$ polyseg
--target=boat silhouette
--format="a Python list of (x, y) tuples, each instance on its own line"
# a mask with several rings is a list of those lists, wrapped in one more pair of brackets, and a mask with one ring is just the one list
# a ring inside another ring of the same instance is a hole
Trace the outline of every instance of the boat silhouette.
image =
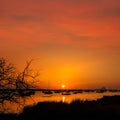
[(72, 94), (68, 91), (64, 91), (60, 94), (65, 95), (70, 95)]
[(45, 93), (43, 95), (43, 97), (51, 97), (53, 93), (51, 90), (46, 90), (41, 92)]
[(50, 90), (46, 90), (42, 92), (45, 94), (52, 94), (54, 93)]

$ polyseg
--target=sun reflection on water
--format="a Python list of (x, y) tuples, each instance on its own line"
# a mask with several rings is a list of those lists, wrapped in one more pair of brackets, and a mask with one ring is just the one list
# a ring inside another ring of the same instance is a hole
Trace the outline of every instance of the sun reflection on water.
[(65, 96), (62, 96), (62, 101), (64, 104), (65, 100)]

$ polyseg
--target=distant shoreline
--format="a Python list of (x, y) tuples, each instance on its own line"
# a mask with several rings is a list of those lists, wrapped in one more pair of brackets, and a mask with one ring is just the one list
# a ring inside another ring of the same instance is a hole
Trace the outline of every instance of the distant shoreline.
[[(40, 91), (48, 90), (53, 91), (82, 91), (89, 92), (93, 92), (97, 90), (102, 90), (98, 88), (99, 89), (48, 89), (46, 88), (42, 89), (34, 88), (36, 89), (18, 89), (20, 90), (27, 90)], [(104, 91), (116, 92), (120, 92), (120, 89), (107, 89)], [(0, 89), (0, 91), (14, 91), (19, 90), (17, 89)]]

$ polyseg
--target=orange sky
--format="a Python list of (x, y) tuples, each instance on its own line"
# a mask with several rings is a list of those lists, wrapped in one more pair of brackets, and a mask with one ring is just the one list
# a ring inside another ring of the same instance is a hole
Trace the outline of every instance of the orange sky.
[(43, 88), (43, 87), (47, 87), (48, 80), (51, 88), (61, 88), (61, 84), (65, 84), (67, 88), (100, 88), (105, 85), (108, 88), (120, 88), (120, 22), (120, 0), (0, 0), (0, 56), (9, 58), (11, 61), (17, 65), (19, 69), (23, 68), (25, 64), (26, 60), (36, 59), (34, 69), (40, 69), (41, 71), (39, 86)]

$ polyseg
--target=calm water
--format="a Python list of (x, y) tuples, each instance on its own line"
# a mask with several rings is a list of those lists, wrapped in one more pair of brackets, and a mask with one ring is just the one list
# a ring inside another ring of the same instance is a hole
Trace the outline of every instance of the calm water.
[(102, 93), (90, 92), (85, 92), (81, 93), (73, 94), (73, 92), (70, 92), (70, 95), (61, 95), (61, 93), (55, 93), (50, 96), (51, 95), (45, 95), (44, 93), (40, 92), (36, 92), (36, 93), (33, 97), (33, 98), (36, 102), (40, 101), (38, 102), (49, 101), (58, 101), (59, 102), (60, 101), (69, 103), (73, 101), (72, 100), (78, 99), (83, 100), (95, 100), (99, 98), (101, 98), (105, 95), (110, 95), (108, 96), (116, 95), (120, 95), (120, 92), (106, 92)]
[(120, 92), (108, 92), (110, 91), (102, 93), (90, 92), (85, 92), (81, 93), (73, 94), (73, 92), (70, 92), (70, 95), (63, 95), (60, 93), (54, 93), (51, 95), (46, 95), (42, 92), (40, 91), (36, 91), (35, 95), (31, 96), (32, 97), (27, 97), (24, 102), (24, 104), (19, 105), (14, 103), (10, 103), (6, 102), (5, 106), (4, 104), (5, 107), (4, 107), (7, 111), (8, 112), (21, 112), (24, 106), (31, 105), (35, 104), (39, 102), (50, 101), (54, 101), (58, 102), (60, 101), (69, 103), (73, 100), (77, 99), (84, 100), (95, 100), (99, 98), (101, 98), (105, 95), (110, 95), (108, 96), (116, 95), (120, 95)]

